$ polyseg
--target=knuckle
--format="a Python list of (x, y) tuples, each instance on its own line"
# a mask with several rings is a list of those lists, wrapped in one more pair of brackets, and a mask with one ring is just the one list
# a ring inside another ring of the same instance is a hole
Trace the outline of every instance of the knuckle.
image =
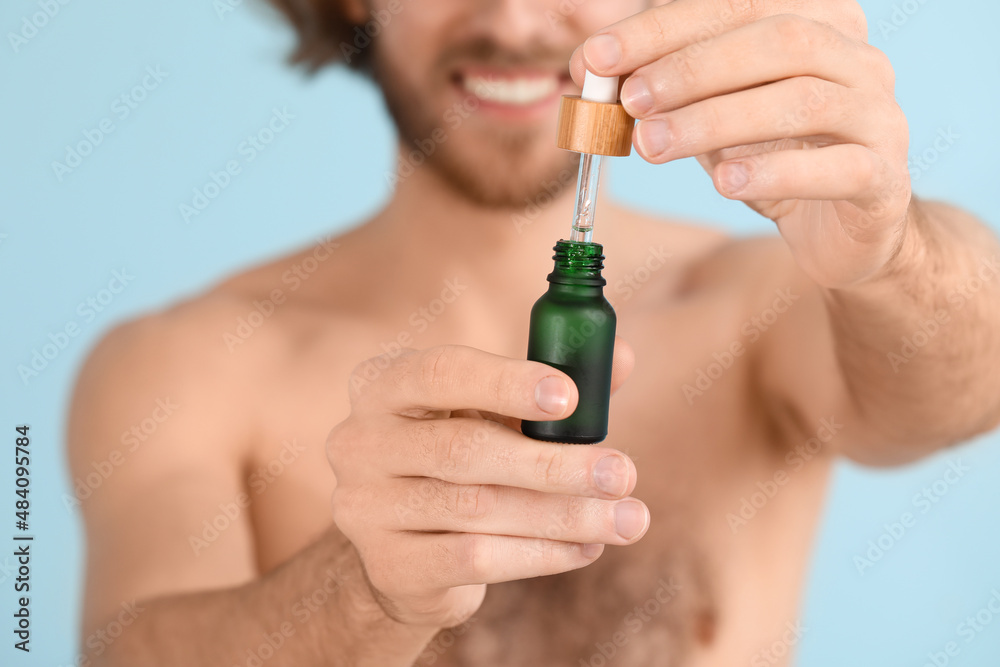
[(586, 512), (588, 503), (586, 499), (578, 496), (567, 496), (562, 501), (562, 506), (560, 509), (559, 526), (563, 532), (563, 537), (577, 535), (580, 531), (586, 519)]
[(765, 15), (766, 10), (764, 6), (766, 0), (727, 0), (728, 13), (739, 23), (744, 24), (748, 24), (757, 21)]
[[(823, 91), (819, 96), (822, 101), (814, 111), (819, 125), (816, 129), (823, 131), (835, 131), (849, 127), (857, 121), (857, 103), (851, 91), (840, 86), (822, 83), (818, 80), (813, 80), (816, 84), (813, 89)], [(803, 103), (809, 106), (811, 97), (806, 97)]]
[(365, 576), (373, 589), (383, 596), (393, 592), (397, 585), (394, 576), (395, 568), (381, 556), (379, 549), (365, 549), (363, 553), (359, 549), (364, 569)]
[(492, 379), (490, 383), (489, 392), (490, 398), (499, 406), (508, 406), (513, 402), (513, 398), (517, 395), (524, 381), (522, 377), (518, 372), (516, 368), (509, 364), (502, 364), (498, 372)]
[[(666, 38), (669, 33), (669, 26), (666, 24), (668, 13), (661, 8), (657, 7), (650, 11), (643, 12), (637, 16), (638, 24), (639, 34), (646, 35), (656, 44), (662, 43)], [(621, 40), (627, 44), (629, 40)]]
[[(394, 516), (397, 526), (417, 529), (426, 528), (428, 522), (437, 523), (446, 518), (448, 510), (444, 506), (445, 494), (441, 487), (441, 482), (434, 478), (425, 477), (413, 480), (392, 496), (396, 500), (389, 509)], [(392, 500), (386, 495), (371, 497), (372, 503), (382, 502), (387, 503)]]
[(905, 137), (908, 133), (905, 117), (894, 100), (873, 100), (869, 105), (873, 113), (865, 139), (858, 142), (893, 161), (900, 157), (905, 164), (908, 142)]
[(496, 557), (493, 541), (489, 535), (474, 533), (467, 533), (462, 536), (460, 552), (458, 558), (458, 567), (468, 574), (469, 579), (476, 582), (486, 580), (493, 569)]
[(371, 386), (386, 378), (386, 374), (394, 380), (401, 367), (405, 369), (407, 360), (413, 356), (414, 350), (405, 349), (393, 355), (387, 352), (364, 360), (353, 367), (348, 378), (348, 395), (352, 405), (357, 405), (367, 396), (371, 394)]
[(428, 554), (429, 561), (427, 565), (437, 571), (443, 580), (454, 581), (463, 578), (467, 573), (467, 554), (466, 535), (460, 535), (457, 540), (436, 540), (432, 542)]
[(862, 6), (857, 0), (847, 0), (845, 7), (846, 18), (847, 22), (851, 29), (853, 34), (862, 39), (867, 39), (868, 31), (868, 20), (865, 12)]
[(870, 58), (872, 60), (871, 69), (886, 88), (890, 91), (894, 90), (896, 79), (896, 73), (889, 57), (885, 52), (875, 46), (866, 45), (865, 47)]
[(446, 507), (446, 503), (449, 499), (446, 488), (447, 484), (433, 477), (425, 477), (415, 480), (415, 485), (407, 492), (407, 504), (411, 509), (427, 511), (441, 517), (451, 509)]
[(414, 462), (419, 465), (420, 469), (427, 471), (437, 471), (441, 469), (441, 458), (438, 449), (441, 438), (441, 424), (436, 420), (421, 420), (410, 422), (405, 430), (405, 446), (409, 455), (413, 456)]
[(455, 517), (466, 521), (482, 519), (491, 515), (496, 506), (497, 496), (495, 490), (491, 487), (483, 485), (455, 485), (452, 511)]
[(469, 423), (464, 423), (455, 428), (447, 429), (439, 429), (436, 448), (436, 464), (441, 471), (449, 474), (463, 476), (469, 474), (473, 468), (474, 452), (473, 440), (475, 436), (473, 427)]
[[(676, 80), (684, 89), (697, 87), (704, 77), (704, 73), (700, 59), (696, 54), (686, 53), (682, 51), (674, 55), (671, 60), (673, 73)], [(657, 78), (654, 87), (653, 94), (662, 93), (661, 78)]]
[(325, 445), (326, 454), (329, 465), (335, 472), (341, 468), (352, 452), (357, 450), (357, 444), (358, 438), (351, 420), (347, 419), (333, 427), (327, 437)]
[(782, 14), (774, 17), (774, 29), (782, 45), (789, 50), (797, 54), (811, 55), (817, 44), (818, 33), (817, 24), (799, 15), (793, 14)]
[(349, 494), (339, 487), (334, 490), (331, 499), (331, 510), (333, 522), (346, 534), (346, 529), (347, 520), (350, 515), (346, 510)]
[(890, 125), (888, 136), (896, 136), (903, 161), (905, 162), (906, 158), (906, 154), (909, 146), (909, 123), (905, 113), (893, 96), (890, 102), (890, 112), (887, 114)]
[(415, 374), (421, 355), (417, 353), (412, 353), (401, 356), (394, 362), (385, 378), (393, 391), (402, 394), (407, 390)]
[(694, 133), (689, 133), (682, 131), (679, 133), (681, 140), (677, 143), (685, 145), (692, 141), (712, 137), (723, 136), (728, 128), (726, 120), (722, 114), (722, 105), (714, 102), (709, 102), (703, 105), (703, 111), (699, 116), (697, 122), (697, 131)]
[(564, 468), (566, 464), (566, 454), (564, 448), (544, 448), (539, 454), (536, 460), (535, 469), (535, 478), (541, 484), (547, 487), (560, 487), (564, 478)]
[(477, 449), (475, 442), (476, 434), (472, 425), (460, 420), (422, 420), (409, 426), (409, 434), (410, 451), (415, 452), (420, 464), (426, 475), (443, 479), (467, 476), (473, 469)]
[(830, 129), (831, 123), (839, 127), (839, 116), (845, 114), (843, 94), (835, 86), (815, 77), (799, 77), (794, 80), (794, 96), (796, 108), (790, 116), (796, 120), (790, 129), (790, 136), (797, 136)]
[(552, 571), (559, 570), (565, 559), (566, 547), (560, 543), (546, 540), (539, 547), (536, 553), (537, 565), (544, 571)]
[(432, 390), (439, 390), (447, 385), (453, 365), (453, 349), (449, 346), (442, 345), (429, 348), (421, 355), (416, 372), (419, 380), (422, 385)]
[(364, 501), (358, 497), (364, 495), (362, 491), (355, 487), (336, 486), (331, 497), (331, 508), (333, 521), (342, 532), (350, 537), (354, 533), (352, 529), (356, 525), (359, 509), (365, 506)]

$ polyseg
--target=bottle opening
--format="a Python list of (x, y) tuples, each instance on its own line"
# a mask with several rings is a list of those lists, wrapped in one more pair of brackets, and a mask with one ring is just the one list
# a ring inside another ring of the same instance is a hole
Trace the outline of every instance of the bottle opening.
[(555, 263), (554, 271), (547, 277), (550, 282), (583, 285), (604, 286), (606, 281), (601, 274), (605, 257), (603, 253), (603, 247), (600, 243), (559, 240), (553, 248), (555, 252), (553, 256)]

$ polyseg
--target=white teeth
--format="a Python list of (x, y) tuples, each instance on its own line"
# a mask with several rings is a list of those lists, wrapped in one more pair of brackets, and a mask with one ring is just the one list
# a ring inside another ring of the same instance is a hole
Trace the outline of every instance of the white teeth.
[(468, 76), (463, 79), (463, 85), (466, 90), (482, 100), (504, 104), (517, 105), (530, 105), (538, 102), (553, 94), (558, 87), (557, 77), (539, 78), (493, 79), (475, 76)]

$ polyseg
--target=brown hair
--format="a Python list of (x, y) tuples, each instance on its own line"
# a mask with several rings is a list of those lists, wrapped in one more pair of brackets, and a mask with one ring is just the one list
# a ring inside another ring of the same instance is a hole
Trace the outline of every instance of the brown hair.
[(294, 63), (304, 65), (312, 73), (329, 64), (345, 64), (356, 71), (370, 72), (370, 53), (368, 48), (356, 48), (354, 31), (359, 27), (348, 18), (342, 0), (270, 0), (290, 21), (298, 36), (298, 44), (290, 59)]

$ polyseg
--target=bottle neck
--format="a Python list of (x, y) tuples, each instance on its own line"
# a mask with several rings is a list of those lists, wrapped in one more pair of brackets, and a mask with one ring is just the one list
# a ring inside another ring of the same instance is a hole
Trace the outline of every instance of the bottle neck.
[(602, 245), (597, 243), (559, 240), (554, 248), (555, 252), (553, 258), (555, 262), (553, 271), (547, 277), (553, 288), (560, 286), (591, 287), (600, 292), (606, 281), (601, 274), (604, 258)]

